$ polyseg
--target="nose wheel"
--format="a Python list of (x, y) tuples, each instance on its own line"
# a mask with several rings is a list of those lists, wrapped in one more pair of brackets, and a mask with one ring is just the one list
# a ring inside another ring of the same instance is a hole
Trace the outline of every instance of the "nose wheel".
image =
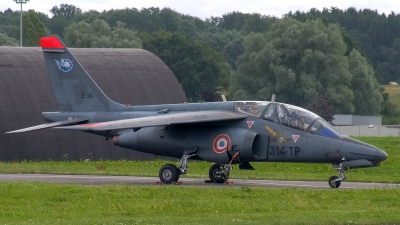
[(332, 188), (339, 188), (341, 184), (341, 180), (337, 180), (340, 178), (336, 176), (331, 176), (329, 179), (329, 186)]
[(335, 176), (330, 177), (328, 181), (329, 186), (332, 188), (339, 188), (341, 184), (341, 181), (346, 179), (345, 173), (344, 172), (344, 168), (342, 167), (342, 163), (338, 164), (332, 164), (332, 167), (339, 171), (339, 177)]

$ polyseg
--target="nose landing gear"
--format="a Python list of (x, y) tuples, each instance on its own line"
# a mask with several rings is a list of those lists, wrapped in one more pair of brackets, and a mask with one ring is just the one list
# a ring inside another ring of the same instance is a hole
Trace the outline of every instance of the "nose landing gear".
[(339, 177), (335, 176), (330, 177), (328, 183), (331, 188), (339, 188), (341, 184), (341, 181), (346, 179), (345, 173), (344, 172), (344, 168), (342, 167), (342, 163), (338, 164), (332, 164), (332, 167), (339, 171)]

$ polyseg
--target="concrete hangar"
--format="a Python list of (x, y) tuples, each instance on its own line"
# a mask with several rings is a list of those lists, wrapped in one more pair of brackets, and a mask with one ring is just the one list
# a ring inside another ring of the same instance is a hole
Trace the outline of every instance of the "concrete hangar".
[[(4, 132), (45, 123), (40, 112), (58, 111), (54, 95), (42, 53), (41, 48), (0, 47), (0, 161), (43, 160), (55, 160), (108, 159), (113, 160), (120, 159), (141, 160), (155, 158), (152, 155), (115, 147), (103, 138), (81, 132), (63, 131), (48, 129), (12, 135), (4, 135)], [(164, 62), (152, 53), (139, 49), (72, 49), (70, 51), (88, 72), (108, 97), (117, 102), (124, 104), (128, 103), (132, 105), (151, 104), (182, 103), (187, 101), (181, 86), (172, 72)]]

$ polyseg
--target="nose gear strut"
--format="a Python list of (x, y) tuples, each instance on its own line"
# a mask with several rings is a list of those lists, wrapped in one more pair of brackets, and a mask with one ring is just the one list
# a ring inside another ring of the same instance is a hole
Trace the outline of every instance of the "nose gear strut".
[(332, 164), (332, 167), (337, 170), (338, 170), (339, 174), (339, 177), (335, 176), (330, 177), (328, 183), (331, 188), (339, 188), (341, 184), (341, 181), (346, 179), (345, 173), (344, 172), (345, 168), (343, 168), (342, 163), (338, 163), (340, 164)]

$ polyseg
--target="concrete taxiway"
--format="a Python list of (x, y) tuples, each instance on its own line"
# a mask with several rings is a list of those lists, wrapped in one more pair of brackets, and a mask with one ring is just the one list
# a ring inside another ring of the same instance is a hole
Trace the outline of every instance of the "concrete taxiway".
[[(159, 181), (158, 177), (119, 176), (109, 176), (87, 175), (64, 175), (42, 174), (0, 174), (0, 182), (9, 181), (43, 182), (64, 183), (69, 183), (89, 185), (125, 184), (132, 185), (155, 185)], [(264, 187), (287, 188), (307, 188), (330, 189), (328, 182), (318, 181), (284, 181), (268, 180), (230, 179), (234, 184), (223, 184), (205, 183), (205, 178), (180, 178), (181, 185), (186, 186), (222, 187), (240, 187), (245, 186)], [(350, 182), (342, 182), (342, 183), (339, 189), (360, 189), (383, 188), (399, 188), (400, 184), (386, 183), (372, 183)]]

